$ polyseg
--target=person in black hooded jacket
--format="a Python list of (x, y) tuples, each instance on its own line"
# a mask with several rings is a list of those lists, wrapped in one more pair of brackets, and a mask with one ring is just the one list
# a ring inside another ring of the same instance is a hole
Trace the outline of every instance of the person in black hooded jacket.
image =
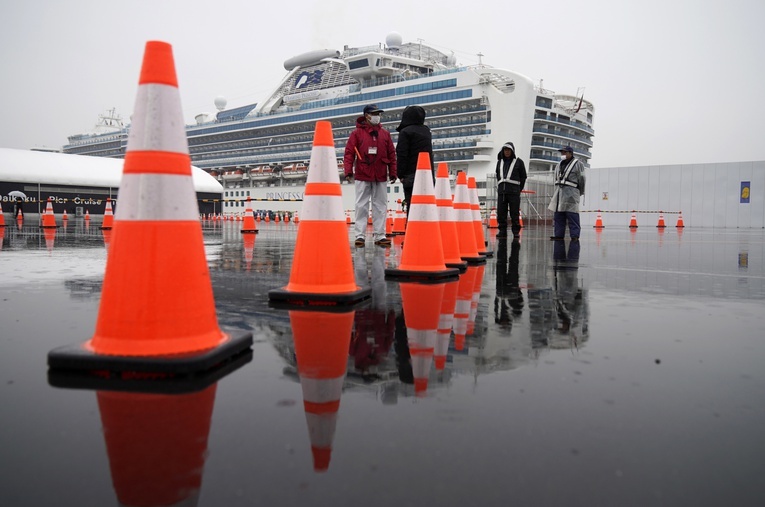
[(407, 218), (410, 206), (419, 152), (425, 152), (429, 154), (432, 174), (435, 182), (435, 168), (433, 163), (432, 138), (430, 128), (424, 124), (426, 113), (422, 107), (414, 105), (405, 108), (399, 125), (396, 129), (399, 133), (396, 149), (396, 155), (398, 163), (398, 177), (402, 183), (406, 202)]
[(510, 217), (513, 235), (517, 235), (520, 231), (520, 196), (526, 182), (527, 176), (524, 162), (516, 156), (513, 142), (506, 142), (497, 156), (496, 174), (498, 189), (498, 203), (497, 208), (498, 232), (497, 237), (507, 237), (508, 213)]

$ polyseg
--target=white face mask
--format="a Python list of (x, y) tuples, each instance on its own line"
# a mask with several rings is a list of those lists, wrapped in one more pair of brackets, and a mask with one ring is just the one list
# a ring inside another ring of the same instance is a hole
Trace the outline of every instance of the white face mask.
[(370, 124), (375, 125), (376, 125), (380, 124), (381, 118), (381, 116), (377, 115), (370, 115), (369, 120)]

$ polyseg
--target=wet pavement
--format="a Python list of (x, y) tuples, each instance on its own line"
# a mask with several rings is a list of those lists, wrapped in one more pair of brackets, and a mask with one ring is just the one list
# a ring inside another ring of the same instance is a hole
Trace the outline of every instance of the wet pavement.
[[(579, 243), (549, 241), (550, 229), (528, 227), (518, 243), (488, 237), (495, 257), (461, 275), (459, 283), (425, 286), (384, 281), (384, 269), (398, 265), (402, 237), (389, 249), (372, 245), (352, 251), (357, 282), (372, 289), (372, 302), (352, 313), (291, 312), (268, 308), (268, 291), (288, 283), (296, 233), (294, 223), (262, 223), (254, 242), (243, 239), (238, 222), (205, 222), (203, 229), (219, 320), (222, 328), (253, 331), (253, 359), (203, 390), (174, 396), (51, 387), (45, 362), (50, 349), (88, 340), (94, 332), (109, 238), (97, 226), (77, 219), (47, 235), (33, 223), (5, 227), (0, 262), (0, 506), (79, 505), (366, 505), (601, 505), (606, 506), (765, 505), (765, 340), (765, 231), (652, 228), (587, 230)], [(421, 328), (450, 305), (455, 305), (446, 332), (435, 334)], [(333, 379), (347, 370), (341, 389)]]

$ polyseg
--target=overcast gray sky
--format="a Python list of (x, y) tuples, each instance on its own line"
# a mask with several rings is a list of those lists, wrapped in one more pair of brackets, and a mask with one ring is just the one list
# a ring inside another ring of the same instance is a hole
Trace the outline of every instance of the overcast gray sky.
[(481, 52), (485, 64), (522, 73), (551, 91), (572, 94), (584, 87), (584, 96), (595, 104), (594, 167), (756, 160), (764, 159), (761, 146), (765, 132), (765, 70), (765, 0), (607, 0), (496, 2), (457, 0), (380, 1), (298, 0), (283, 2), (177, 0), (0, 0), (0, 53), (2, 62), (0, 148), (62, 147), (70, 135), (91, 130), (100, 114), (113, 106), (126, 119), (132, 114), (142, 54), (146, 40), (165, 40), (173, 45), (186, 123), (201, 111), (214, 112), (213, 98), (222, 94), (231, 108), (258, 101), (284, 77), (283, 60), (313, 49), (371, 45), (384, 41), (388, 32), (399, 32), (407, 43), (420, 39), (442, 51), (454, 51), (460, 64), (475, 64)]

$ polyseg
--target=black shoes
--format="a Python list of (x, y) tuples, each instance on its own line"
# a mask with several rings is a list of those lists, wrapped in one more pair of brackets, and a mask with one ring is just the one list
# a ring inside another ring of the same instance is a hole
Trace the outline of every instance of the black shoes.
[(357, 238), (355, 241), (354, 245), (357, 247), (364, 247), (365, 245), (365, 239), (363, 238)]
[(386, 247), (390, 247), (392, 244), (391, 240), (386, 238), (384, 238), (375, 241), (375, 245)]
[(552, 236), (551, 235), (550, 240), (564, 240), (565, 238), (561, 236)]

